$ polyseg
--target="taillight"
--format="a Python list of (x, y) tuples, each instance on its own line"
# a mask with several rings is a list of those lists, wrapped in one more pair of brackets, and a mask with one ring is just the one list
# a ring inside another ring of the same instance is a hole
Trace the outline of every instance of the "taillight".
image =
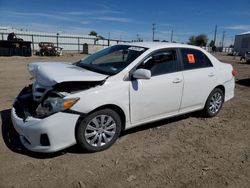
[(237, 74), (236, 70), (234, 68), (232, 71), (232, 75), (235, 77)]

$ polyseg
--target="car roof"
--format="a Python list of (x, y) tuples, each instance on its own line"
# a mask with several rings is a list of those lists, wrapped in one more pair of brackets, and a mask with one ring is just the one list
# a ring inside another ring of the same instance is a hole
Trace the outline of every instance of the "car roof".
[(199, 50), (203, 48), (201, 48), (196, 46), (185, 44), (174, 43), (164, 42), (132, 42), (130, 43), (126, 43), (124, 44), (129, 44), (134, 46), (148, 48), (154, 49), (161, 48), (186, 48), (199, 49)]
[(193, 49), (202, 50), (202, 48), (200, 47), (187, 44), (174, 43), (168, 42), (131, 42), (129, 43), (124, 43), (124, 45), (129, 45), (127, 44), (134, 46), (140, 47), (153, 49), (166, 48), (189, 48)]

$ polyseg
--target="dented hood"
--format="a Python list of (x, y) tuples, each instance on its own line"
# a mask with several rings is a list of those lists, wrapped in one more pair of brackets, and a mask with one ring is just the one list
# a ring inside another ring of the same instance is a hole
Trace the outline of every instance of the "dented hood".
[(74, 65), (61, 62), (59, 63), (45, 62), (47, 63), (44, 62), (40, 63), (32, 63), (28, 65), (28, 70), (30, 73), (38, 83), (44, 86), (52, 86), (58, 83), (76, 81), (101, 81), (103, 80), (108, 76), (106, 75), (90, 71), (80, 67)]

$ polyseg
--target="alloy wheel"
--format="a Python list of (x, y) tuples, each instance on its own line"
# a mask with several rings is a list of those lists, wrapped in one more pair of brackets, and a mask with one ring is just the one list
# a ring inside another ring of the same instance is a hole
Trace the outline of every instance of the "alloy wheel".
[(105, 145), (111, 141), (114, 136), (115, 135), (117, 126), (112, 116), (108, 115), (99, 115), (90, 120), (86, 127), (84, 135), (87, 142), (89, 144), (93, 147), (100, 147)]

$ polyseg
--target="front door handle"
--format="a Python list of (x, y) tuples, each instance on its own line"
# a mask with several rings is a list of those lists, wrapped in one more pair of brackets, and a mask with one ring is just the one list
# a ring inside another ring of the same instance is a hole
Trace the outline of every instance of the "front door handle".
[(182, 79), (178, 78), (177, 78), (173, 80), (173, 83), (178, 83), (182, 82)]
[(216, 75), (212, 72), (207, 75), (210, 77), (214, 77)]

